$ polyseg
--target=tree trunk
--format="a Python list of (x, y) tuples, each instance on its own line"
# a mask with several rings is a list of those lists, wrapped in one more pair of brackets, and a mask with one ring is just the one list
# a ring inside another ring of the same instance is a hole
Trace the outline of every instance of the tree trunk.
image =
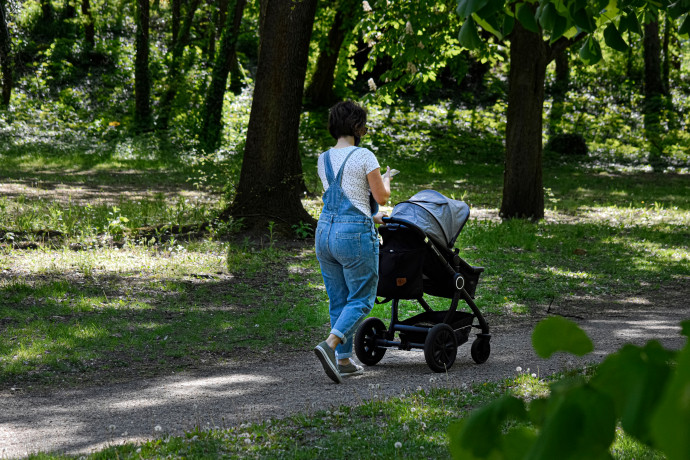
[(305, 100), (311, 105), (318, 107), (329, 107), (335, 102), (336, 98), (333, 88), (335, 77), (335, 71), (337, 64), (341, 47), (346, 36), (347, 31), (344, 26), (346, 14), (341, 8), (336, 12), (334, 21), (330, 30), (325, 44), (319, 55), (315, 72), (310, 83), (305, 92)]
[(309, 43), (315, 15), (317, 0), (302, 0), (301, 2), (275, 1), (265, 2), (265, 16), (262, 20), (262, 33), (255, 87), (239, 184), (230, 212), (233, 217), (242, 218), (249, 229), (265, 231), (268, 222), (273, 221), (284, 231), (290, 231), (291, 226), (304, 222), (314, 225), (314, 220), (303, 207), (300, 201), (304, 184), (298, 141), (298, 135), (303, 92), (308, 60)]
[(516, 21), (510, 40), (510, 57), (509, 86), (506, 131), (506, 153), (503, 195), (500, 213), (503, 218), (526, 218), (537, 220), (544, 217), (544, 204), (542, 178), (542, 124), (545, 74), (548, 61), (546, 45), (538, 34), (526, 30)]
[(172, 113), (172, 105), (182, 81), (184, 74), (181, 69), (180, 63), (185, 49), (189, 41), (193, 19), (201, 0), (194, 0), (189, 5), (184, 21), (172, 48), (172, 53), (170, 66), (168, 70), (167, 83), (167, 88), (161, 99), (158, 120), (158, 128), (164, 130), (168, 128), (169, 123)]
[(171, 0), (171, 44), (170, 46), (171, 50), (175, 48), (178, 40), (181, 18), (181, 8), (182, 0)]
[(150, 73), (148, 64), (149, 58), (149, 0), (137, 0), (135, 49), (135, 110), (134, 119), (135, 129), (141, 131), (151, 130), (153, 124), (150, 101), (151, 83)]
[(93, 50), (95, 46), (95, 28), (89, 0), (82, 0), (81, 7), (81, 11), (84, 16), (85, 20), (84, 25), (84, 35), (85, 41), (89, 50)]
[(2, 73), (2, 96), (0, 101), (0, 105), (5, 107), (9, 106), (13, 81), (12, 75), (13, 70), (11, 61), (12, 57), (11, 48), (11, 39), (7, 23), (7, 13), (4, 0), (0, 0), (0, 70)]
[[(221, 144), (222, 124), (222, 111), (224, 96), (226, 90), (228, 76), (237, 64), (236, 51), (236, 46), (241, 20), (247, 0), (235, 0), (235, 5), (231, 12), (226, 18), (226, 23), (221, 36), (221, 47), (215, 61), (211, 82), (206, 95), (200, 137), (202, 149), (209, 151), (215, 151)], [(237, 73), (232, 80), (240, 79)]]
[(661, 159), (663, 155), (661, 116), (661, 112), (663, 108), (663, 98), (664, 90), (661, 72), (661, 47), (659, 33), (659, 23), (655, 20), (645, 25), (643, 44), (644, 49), (645, 83), (644, 88), (645, 92), (644, 109), (643, 107), (645, 133), (650, 146), (650, 154), (649, 159), (650, 163), (655, 169), (661, 166)]
[(555, 56), (555, 81), (552, 90), (552, 106), (549, 119), (549, 133), (553, 135), (557, 134), (561, 131), (559, 125), (562, 118), (564, 108), (564, 104), (569, 85), (569, 77), (570, 73), (569, 62), (569, 54), (566, 48)]
[(671, 57), (669, 54), (669, 49), (671, 34), (671, 32), (674, 26), (672, 21), (666, 12), (665, 16), (662, 49), (663, 56), (662, 67), (662, 84), (665, 97), (670, 95), (670, 65)]
[[(213, 19), (211, 27), (209, 27), (209, 36), (207, 58), (207, 63), (212, 63), (215, 61), (216, 49), (216, 37), (222, 36), (228, 9), (229, 0), (219, 0), (217, 8), (213, 8)], [(213, 0), (209, 0), (209, 4), (214, 5), (215, 1)]]

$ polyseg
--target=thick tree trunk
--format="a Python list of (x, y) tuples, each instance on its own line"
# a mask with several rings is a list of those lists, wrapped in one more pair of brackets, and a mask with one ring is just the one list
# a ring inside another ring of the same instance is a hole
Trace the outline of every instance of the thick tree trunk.
[[(226, 18), (226, 23), (221, 36), (221, 47), (215, 61), (211, 82), (206, 95), (201, 129), (199, 138), (203, 149), (207, 151), (214, 151), (221, 145), (222, 123), (222, 109), (228, 76), (237, 64), (236, 51), (237, 38), (242, 17), (247, 0), (235, 0), (235, 4), (230, 13)], [(240, 79), (236, 73), (233, 79)]]
[(95, 28), (89, 0), (82, 0), (81, 7), (81, 11), (85, 18), (84, 25), (84, 38), (89, 50), (93, 50), (95, 46)]
[(544, 204), (542, 178), (542, 125), (545, 77), (548, 60), (546, 45), (538, 34), (527, 31), (517, 21), (511, 37), (508, 105), (506, 131), (506, 153), (503, 195), (500, 213), (503, 218), (526, 218), (537, 220), (544, 217)]
[(307, 67), (309, 43), (317, 4), (317, 0), (303, 0), (299, 2), (272, 1), (261, 4), (265, 12), (261, 28), (262, 34), (257, 73), (240, 180), (231, 213), (236, 218), (243, 218), (248, 228), (265, 230), (268, 222), (273, 221), (284, 230), (290, 231), (291, 226), (303, 222), (313, 224), (314, 220), (303, 207), (300, 200), (303, 188), (302, 166), (298, 146), (298, 136), (303, 90)]
[(172, 49), (172, 53), (167, 79), (167, 88), (161, 99), (158, 120), (158, 128), (164, 130), (168, 128), (169, 122), (172, 115), (172, 106), (180, 85), (184, 76), (180, 65), (185, 48), (188, 44), (191, 32), (191, 28), (195, 13), (199, 5), (201, 0), (193, 0), (188, 6), (188, 10), (181, 28), (178, 32), (177, 38), (174, 42)]
[(318, 107), (328, 107), (334, 103), (336, 98), (333, 87), (335, 79), (335, 72), (341, 48), (347, 33), (344, 26), (346, 14), (343, 10), (339, 9), (335, 15), (334, 21), (328, 35), (327, 40), (319, 55), (315, 72), (310, 83), (305, 92), (305, 100), (311, 105)]
[(663, 99), (664, 89), (661, 72), (661, 44), (659, 34), (659, 21), (652, 21), (644, 26), (644, 37), (643, 41), (644, 53), (645, 77), (644, 121), (645, 133), (650, 146), (650, 164), (655, 168), (661, 166), (661, 158), (663, 154), (661, 118), (661, 112), (664, 104)]
[(0, 0), (0, 70), (2, 73), (2, 96), (0, 101), (0, 105), (7, 107), (10, 103), (13, 80), (13, 69), (11, 61), (12, 57), (11, 48), (11, 39), (7, 24), (7, 13), (4, 0)]
[(134, 119), (135, 129), (142, 131), (150, 130), (153, 124), (150, 101), (151, 81), (149, 67), (149, 0), (137, 0), (135, 49), (135, 110)]

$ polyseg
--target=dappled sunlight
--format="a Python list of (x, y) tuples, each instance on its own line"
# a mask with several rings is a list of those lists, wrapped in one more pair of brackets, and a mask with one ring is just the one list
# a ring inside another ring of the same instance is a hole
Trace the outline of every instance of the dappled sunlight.
[(596, 327), (598, 325), (608, 325), (615, 324), (616, 326), (612, 332), (615, 337), (627, 340), (635, 340), (644, 341), (656, 339), (673, 338), (679, 336), (682, 328), (678, 322), (659, 318), (636, 320), (622, 320), (618, 318), (613, 319), (593, 319), (589, 321)]

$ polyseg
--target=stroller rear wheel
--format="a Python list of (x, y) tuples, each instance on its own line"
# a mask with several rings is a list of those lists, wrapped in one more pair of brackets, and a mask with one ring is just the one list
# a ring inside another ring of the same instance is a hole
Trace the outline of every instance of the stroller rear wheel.
[(378, 363), (383, 357), (387, 349), (376, 345), (377, 339), (384, 339), (387, 331), (386, 327), (380, 318), (370, 317), (365, 320), (360, 326), (355, 336), (354, 346), (357, 357), (363, 364), (372, 366)]
[(452, 327), (445, 323), (440, 323), (432, 327), (428, 333), (425, 342), (424, 349), (424, 353), (426, 361), (431, 370), (435, 372), (443, 372), (449, 369), (453, 364), (456, 358), (457, 352), (457, 339), (454, 331)]
[(477, 364), (481, 364), (485, 362), (489, 358), (490, 352), (490, 336), (486, 336), (478, 334), (477, 338), (473, 341), (471, 348), (471, 357)]

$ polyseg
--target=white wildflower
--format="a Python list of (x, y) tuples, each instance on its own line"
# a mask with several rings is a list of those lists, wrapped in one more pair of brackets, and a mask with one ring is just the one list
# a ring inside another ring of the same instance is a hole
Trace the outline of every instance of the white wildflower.
[(406, 34), (411, 35), (415, 34), (414, 33), (411, 22), (409, 21), (407, 21), (405, 29)]
[(115, 425), (111, 424), (110, 426), (109, 424), (108, 431), (111, 432), (115, 431), (116, 427)]
[(377, 86), (373, 78), (369, 78), (367, 82), (368, 84), (369, 90), (373, 92), (377, 90)]
[(373, 11), (368, 1), (367, 2), (366, 0), (362, 2), (363, 11), (368, 13)]
[(402, 443), (400, 442), (396, 442), (394, 445), (394, 446), (396, 449), (400, 449), (402, 447)]
[(522, 372), (522, 369), (519, 365), (517, 368), (516, 366), (516, 370), (518, 373)]
[(162, 431), (162, 427), (160, 425), (156, 425), (154, 428), (155, 431), (158, 432)]
[(532, 373), (531, 375), (534, 379), (535, 377), (536, 379), (537, 375), (536, 373)]

